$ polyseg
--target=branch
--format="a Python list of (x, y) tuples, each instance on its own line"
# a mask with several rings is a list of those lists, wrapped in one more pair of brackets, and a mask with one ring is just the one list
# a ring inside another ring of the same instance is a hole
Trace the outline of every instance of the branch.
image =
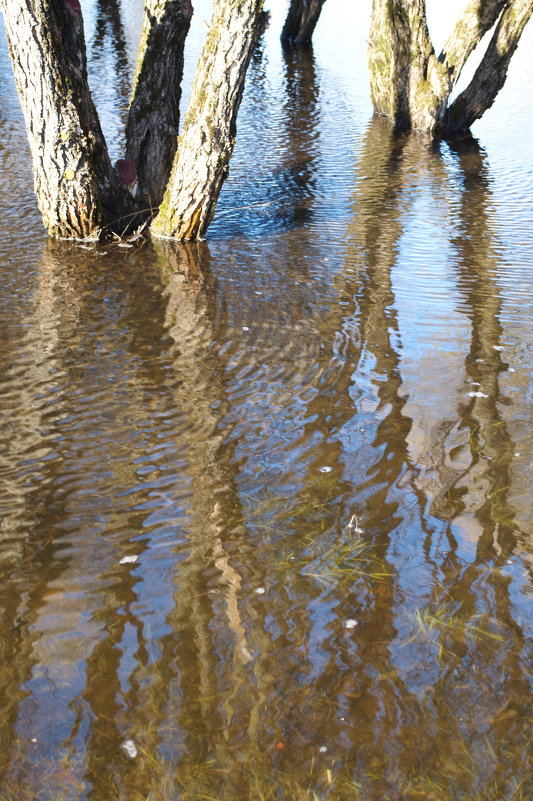
[(446, 127), (449, 131), (466, 130), (490, 108), (505, 82), (510, 61), (515, 51), (525, 26), (533, 13), (533, 0), (509, 0), (503, 12), (483, 58), (469, 85), (449, 107)]
[(146, 0), (139, 52), (126, 131), (126, 155), (135, 165), (139, 181), (138, 196), (147, 205), (155, 207), (160, 204), (169, 176), (176, 150), (179, 127), (179, 107), (184, 57), (184, 47), (193, 11), (190, 0)]
[(494, 25), (508, 0), (472, 0), (468, 6), (449, 37), (438, 60), (445, 64), (449, 72), (450, 92), (457, 82), (464, 66), (469, 57), (482, 38)]
[(191, 92), (191, 96), (172, 171), (160, 210), (151, 230), (154, 236), (184, 240), (192, 240), (203, 236), (212, 218), (222, 185), (226, 177), (235, 141), (237, 115), (243, 91), (246, 72), (264, 22), (262, 7), (264, 0), (215, 0), (211, 24), (198, 64)]

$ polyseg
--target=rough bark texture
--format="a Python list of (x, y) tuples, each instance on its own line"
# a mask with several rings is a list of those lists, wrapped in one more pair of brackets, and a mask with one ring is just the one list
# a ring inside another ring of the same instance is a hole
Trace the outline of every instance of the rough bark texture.
[[(532, 12), (533, 0), (472, 0), (457, 23), (441, 54), (436, 56), (427, 28), (425, 0), (373, 0), (368, 59), (372, 100), (375, 111), (390, 118), (398, 129), (416, 129), (443, 135), (457, 129), (467, 129), (491, 104), (505, 79), (508, 64), (524, 27)], [(466, 61), (483, 36), (494, 26), (500, 16), (498, 27), (488, 51), (469, 88), (453, 106), (453, 113), (448, 113), (449, 97), (459, 78)]]
[(140, 46), (126, 133), (126, 156), (136, 165), (139, 183), (137, 194), (142, 206), (156, 207), (160, 204), (167, 184), (176, 150), (179, 130), (179, 109), (185, 43), (193, 10), (190, 0), (146, 0)]
[(399, 129), (419, 128), (424, 129), (433, 129), (438, 118), (442, 115), (441, 102), (441, 85), (444, 74), (444, 68), (429, 71), (430, 62), (436, 61), (427, 26), (425, 0), (374, 0), (372, 11), (368, 57), (372, 101), (376, 112), (391, 118)]
[(281, 39), (293, 42), (299, 45), (306, 45), (310, 43), (325, 0), (291, 0), (287, 17), (282, 32)]
[(93, 236), (112, 219), (127, 211), (131, 205), (109, 160), (104, 139), (88, 87), (82, 15), (78, 0), (0, 0), (16, 82), (24, 115), (33, 161), (36, 195), (45, 226), (51, 235), (66, 238), (82, 238)]
[(450, 106), (447, 118), (447, 130), (466, 130), (492, 105), (499, 91), (504, 85), (510, 61), (526, 24), (533, 14), (533, 0), (514, 0), (508, 3), (499, 20), (486, 52), (469, 85)]
[(212, 218), (220, 190), (226, 175), (235, 140), (237, 115), (242, 95), (247, 68), (263, 22), (262, 0), (215, 0), (212, 21), (202, 52), (193, 84), (191, 98), (170, 179), (159, 214), (151, 228), (155, 236), (191, 240), (202, 236)]

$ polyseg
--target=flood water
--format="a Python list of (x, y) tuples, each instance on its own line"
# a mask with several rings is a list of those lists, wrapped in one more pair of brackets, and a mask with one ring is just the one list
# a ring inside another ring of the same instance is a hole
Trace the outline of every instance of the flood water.
[[(504, 91), (468, 140), (430, 146), (419, 136), (394, 138), (387, 123), (371, 116), (364, 59), (368, 4), (362, 2), (348, 25), (344, 0), (327, 0), (312, 52), (282, 52), (278, 39), (285, 7), (275, 3), (270, 27), (251, 64), (231, 171), (206, 242), (184, 247), (155, 243), (91, 247), (47, 241), (36, 207), (23, 124), (2, 37), (0, 57), (0, 338), (0, 800), (5, 801), (527, 801), (533, 799), (532, 525), (533, 299), (533, 27), (526, 30)], [(94, 90), (114, 158), (118, 157), (142, 2), (82, 0)], [(198, 2), (188, 53), (186, 83), (190, 81), (210, 4)], [(462, 3), (447, 3), (449, 29)]]

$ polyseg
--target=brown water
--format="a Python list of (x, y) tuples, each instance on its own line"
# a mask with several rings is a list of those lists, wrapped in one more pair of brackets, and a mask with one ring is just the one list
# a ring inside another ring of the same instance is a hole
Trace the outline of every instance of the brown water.
[[(93, 248), (46, 242), (35, 206), (24, 130), (3, 48), (0, 58), (1, 351), (0, 356), (0, 800), (5, 801), (238, 801), (270, 799), (293, 801), (532, 801), (532, 506), (533, 228), (532, 224), (533, 28), (528, 27), (505, 90), (469, 141), (430, 147), (418, 137), (394, 139), (386, 122), (371, 119), (364, 69), (365, 12), (338, 32), (339, 0), (328, 0), (312, 55), (281, 53), (277, 40), (284, 9), (276, 7), (270, 30), (251, 67), (233, 167), (207, 242), (185, 248), (155, 244)], [(140, 3), (124, 4), (121, 16), (113, 0), (92, 0), (84, 5), (95, 92), (116, 157)], [(200, 4), (192, 34), (188, 79), (208, 8)]]

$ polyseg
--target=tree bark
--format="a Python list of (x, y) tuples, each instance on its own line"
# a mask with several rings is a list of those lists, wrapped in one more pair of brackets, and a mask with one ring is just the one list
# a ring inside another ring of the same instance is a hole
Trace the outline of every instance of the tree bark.
[[(430, 64), (436, 61), (427, 26), (425, 0), (373, 0), (368, 55), (371, 95), (375, 111), (390, 118), (398, 129), (405, 130), (412, 128), (433, 130), (443, 113), (441, 95), (441, 77), (435, 63), (437, 75), (430, 71)], [(440, 72), (445, 73), (442, 65)]]
[[(472, 0), (457, 23), (440, 56), (436, 56), (427, 28), (425, 0), (373, 0), (368, 59), (372, 100), (376, 113), (389, 117), (398, 129), (418, 129), (433, 135), (445, 135), (459, 129), (467, 129), (491, 104), (505, 80), (508, 65), (524, 27), (532, 12), (533, 0)], [(467, 60), (484, 35), (493, 27), (500, 16), (497, 29), (486, 55), (469, 87), (448, 110), (449, 98)]]
[(503, 11), (485, 54), (469, 85), (450, 106), (447, 117), (447, 128), (449, 132), (466, 130), (490, 108), (505, 82), (510, 61), (526, 24), (533, 14), (533, 0), (510, 0)]
[(237, 115), (242, 95), (247, 68), (263, 23), (262, 0), (215, 0), (212, 21), (202, 52), (193, 84), (191, 98), (170, 179), (159, 213), (152, 226), (152, 231), (155, 236), (189, 240), (201, 237), (205, 232), (212, 218), (220, 190), (226, 175), (235, 140)]
[(79, 0), (26, 0), (22, 3), (0, 0), (17, 87), (25, 119), (33, 162), (36, 195), (45, 226), (51, 235), (66, 238), (83, 238), (95, 236), (108, 222), (131, 210), (131, 203), (110, 163), (104, 138), (88, 86), (83, 22)]
[(140, 45), (126, 132), (126, 155), (136, 166), (139, 185), (136, 194), (143, 206), (156, 207), (160, 204), (167, 184), (176, 150), (179, 130), (179, 108), (184, 58), (184, 47), (193, 11), (190, 0), (146, 0)]
[(320, 16), (322, 8), (325, 0), (291, 0), (287, 17), (281, 35), (282, 40), (290, 41), (298, 45), (306, 45), (310, 44), (315, 28)]
[(438, 59), (447, 66), (449, 81), (449, 92), (456, 85), (465, 64), (471, 54), (484, 35), (493, 27), (508, 0), (472, 0), (456, 24)]

